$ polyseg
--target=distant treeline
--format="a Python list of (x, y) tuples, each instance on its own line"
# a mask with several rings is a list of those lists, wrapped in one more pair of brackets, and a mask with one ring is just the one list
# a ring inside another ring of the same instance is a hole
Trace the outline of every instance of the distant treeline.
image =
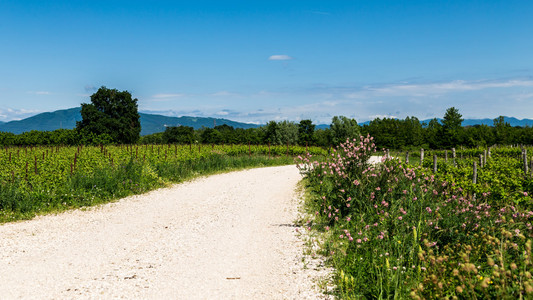
[[(503, 145), (514, 144), (533, 144), (533, 127), (513, 127), (501, 117), (494, 119), (493, 126), (482, 125), (467, 127), (460, 126), (463, 120), (457, 109), (452, 107), (447, 110), (441, 123), (436, 119), (431, 120), (428, 124), (422, 123), (415, 117), (408, 117), (404, 119), (380, 118), (375, 119), (367, 125), (359, 126), (356, 120), (341, 116), (333, 118), (329, 128), (317, 130), (311, 120), (303, 120), (298, 123), (287, 121), (270, 121), (265, 126), (258, 128), (244, 129), (223, 125), (195, 130), (191, 127), (184, 126), (174, 127), (167, 127), (164, 132), (143, 136), (139, 139), (138, 144), (166, 144), (170, 143), (185, 144), (193, 143), (214, 144), (270, 144), (274, 145), (287, 144), (312, 145), (326, 147), (337, 145), (348, 138), (354, 138), (369, 134), (374, 137), (377, 148), (403, 149), (416, 148), (434, 149), (449, 148), (460, 145), (468, 147), (487, 146), (497, 144)], [(5, 146), (40, 145), (49, 145), (110, 144), (113, 140), (111, 136), (104, 134), (81, 133), (75, 129), (62, 129), (53, 131), (32, 131), (17, 135), (0, 131), (0, 145)]]

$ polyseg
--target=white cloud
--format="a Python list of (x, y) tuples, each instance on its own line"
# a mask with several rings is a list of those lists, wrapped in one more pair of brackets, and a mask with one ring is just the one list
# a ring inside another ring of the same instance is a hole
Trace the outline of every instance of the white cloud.
[(50, 95), (51, 93), (47, 91), (30, 91), (27, 93), (31, 94), (38, 95)]
[(160, 94), (155, 94), (151, 96), (151, 100), (154, 101), (158, 102), (163, 101), (168, 101), (186, 96), (185, 94), (177, 93), (162, 93)]
[(186, 95), (182, 94), (175, 93), (173, 94), (156, 94), (152, 96), (152, 98), (159, 99), (173, 98), (177, 98), (185, 96)]
[(287, 55), (273, 55), (268, 58), (270, 60), (291, 60), (294, 58)]
[(19, 120), (35, 115), (42, 112), (44, 111), (36, 110), (20, 109), (4, 108), (0, 108), (0, 120), (4, 122)]
[(432, 98), (441, 96), (445, 94), (460, 92), (477, 91), (489, 89), (499, 89), (523, 87), (533, 87), (533, 80), (516, 79), (510, 80), (484, 81), (470, 81), (458, 80), (446, 82), (424, 83), (407, 83), (379, 85), (372, 85), (357, 87), (339, 87), (323, 88), (324, 89), (339, 92), (343, 98), (352, 99), (366, 99), (384, 96), (391, 97), (403, 96)]
[(215, 113), (215, 115), (220, 116), (228, 116), (230, 113), (227, 111), (219, 111)]

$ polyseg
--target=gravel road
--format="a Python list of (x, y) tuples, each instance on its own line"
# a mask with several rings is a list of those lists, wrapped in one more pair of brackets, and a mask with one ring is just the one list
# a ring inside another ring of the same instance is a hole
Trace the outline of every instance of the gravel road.
[(314, 282), (328, 272), (303, 267), (303, 243), (292, 224), (298, 216), (298, 196), (295, 192), (296, 184), (301, 178), (294, 166), (254, 169), (211, 176), (141, 195), (126, 198), (117, 202), (93, 208), (40, 217), (34, 220), (0, 225), (0, 299), (25, 298), (52, 299), (78, 298), (181, 299), (323, 299), (314, 286)]

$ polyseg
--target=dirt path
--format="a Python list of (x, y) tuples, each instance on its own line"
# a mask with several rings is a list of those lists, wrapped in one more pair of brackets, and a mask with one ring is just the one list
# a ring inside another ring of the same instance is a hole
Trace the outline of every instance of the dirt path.
[(1, 299), (22, 298), (131, 298), (170, 299), (311, 299), (320, 297), (313, 288), (313, 281), (326, 273), (302, 268), (302, 242), (298, 237), (292, 224), (296, 218), (298, 200), (293, 190), (301, 177), (294, 165), (250, 170), (212, 176), (142, 195), (127, 198), (115, 203), (84, 211), (79, 210), (0, 226), (0, 295)]

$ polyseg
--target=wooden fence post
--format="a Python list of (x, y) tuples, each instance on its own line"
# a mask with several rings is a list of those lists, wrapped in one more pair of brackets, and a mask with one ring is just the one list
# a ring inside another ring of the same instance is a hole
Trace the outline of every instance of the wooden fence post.
[(433, 172), (436, 173), (437, 173), (437, 156), (438, 155), (434, 154), (433, 159)]
[(448, 150), (445, 150), (445, 161), (447, 164), (448, 160)]
[(420, 156), (420, 163), (421, 167), (423, 165), (424, 155), (424, 149), (421, 149)]
[(406, 151), (406, 156), (405, 160), (406, 164), (409, 164), (409, 151)]
[(473, 184), (476, 184), (477, 182), (477, 164), (475, 160), (473, 163)]
[(528, 172), (527, 171), (527, 151), (525, 148), (523, 152), (524, 160), (524, 174), (526, 174), (526, 176)]
[(452, 152), (453, 164), (455, 168), (456, 166), (456, 152), (455, 148), (452, 148)]

